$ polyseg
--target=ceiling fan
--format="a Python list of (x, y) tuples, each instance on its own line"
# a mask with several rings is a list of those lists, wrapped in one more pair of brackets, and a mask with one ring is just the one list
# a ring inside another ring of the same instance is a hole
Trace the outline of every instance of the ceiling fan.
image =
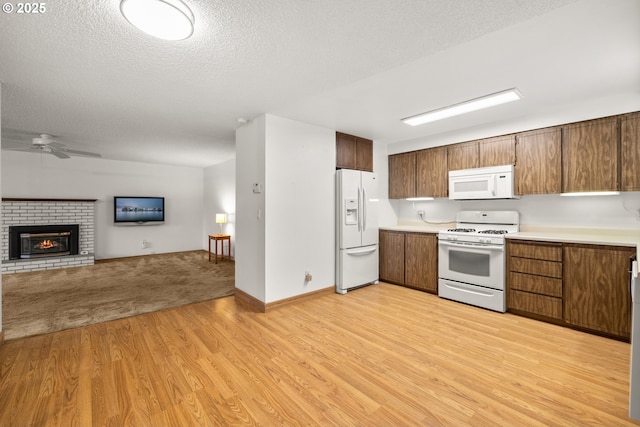
[[(13, 139), (10, 131), (7, 139), (4, 138), (4, 130), (3, 132), (2, 149), (11, 151), (34, 152), (46, 153), (51, 154), (61, 159), (67, 159), (72, 156), (101, 157), (98, 153), (76, 150), (67, 148), (66, 144), (57, 141), (54, 136), (47, 134), (38, 134), (28, 135), (26, 140), (24, 134), (13, 134)], [(33, 136), (29, 144), (28, 141), (28, 136)]]

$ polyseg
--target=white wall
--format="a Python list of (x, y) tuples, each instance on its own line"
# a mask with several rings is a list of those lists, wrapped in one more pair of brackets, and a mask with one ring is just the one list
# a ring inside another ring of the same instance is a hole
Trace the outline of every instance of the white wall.
[(636, 219), (637, 213), (640, 208), (640, 192), (629, 192), (614, 196), (607, 196), (565, 197), (557, 195), (541, 195), (523, 196), (518, 200), (468, 201), (451, 201), (447, 199), (437, 199), (433, 201), (410, 202), (403, 200), (392, 200), (391, 203), (400, 223), (420, 221), (416, 211), (425, 210), (425, 218), (431, 221), (455, 221), (455, 213), (461, 210), (515, 210), (519, 212), (522, 226), (567, 227), (640, 228), (640, 222)]
[[(2, 297), (3, 293), (2, 286), (2, 277), (0, 274), (0, 332), (4, 331), (3, 330), (2, 319), (3, 319), (2, 314)], [(0, 189), (2, 189), (2, 187), (3, 181), (1, 177), (2, 175), (2, 157), (4, 157), (0, 154)], [(2, 122), (1, 105), (1, 101), (0, 104), (0, 141), (1, 139), (1, 126)], [(1, 98), (2, 88), (2, 83), (0, 80), (0, 99), (3, 99)], [(0, 153), (3, 153), (2, 152), (0, 149)]]
[[(266, 176), (265, 183), (266, 205), (266, 303), (272, 302), (335, 285), (335, 130), (307, 124), (267, 114), (266, 121)], [(311, 282), (303, 281), (307, 270), (314, 276)]]
[(373, 169), (378, 177), (379, 210), (380, 208), (378, 220), (380, 226), (396, 225), (398, 220), (397, 211), (392, 204), (393, 202), (388, 199), (388, 165), (387, 146), (385, 145), (379, 144), (374, 141), (373, 145), (374, 149), (373, 156)]
[[(2, 196), (22, 198), (79, 198), (98, 199), (96, 206), (95, 254), (97, 259), (202, 249), (203, 179), (203, 170), (199, 168), (180, 167), (111, 160), (76, 157), (64, 160), (48, 155), (14, 152), (4, 152), (2, 158)], [(165, 196), (166, 221), (163, 225), (135, 226), (114, 226), (113, 221), (113, 199), (115, 195), (126, 196)], [(141, 248), (142, 239), (148, 241), (150, 245), (146, 250)]]
[[(236, 202), (237, 212), (236, 287), (265, 303), (281, 300), (335, 285), (335, 131), (267, 114), (238, 129), (236, 133)], [(253, 194), (252, 183), (263, 184), (262, 193)], [(305, 282), (304, 277), (307, 271), (313, 275), (312, 282)]]
[(222, 233), (231, 235), (231, 256), (233, 256), (235, 249), (235, 243), (236, 235), (235, 231), (236, 215), (235, 191), (236, 173), (236, 165), (235, 158), (204, 169), (203, 200), (203, 248), (208, 249), (208, 234), (220, 233), (220, 224), (215, 223), (215, 213), (226, 213), (228, 223), (222, 225)]
[[(235, 287), (265, 303), (265, 207), (265, 136), (266, 116), (261, 116), (236, 130), (236, 208)], [(263, 187), (262, 193), (257, 194), (253, 193), (252, 188), (253, 183), (260, 183)]]

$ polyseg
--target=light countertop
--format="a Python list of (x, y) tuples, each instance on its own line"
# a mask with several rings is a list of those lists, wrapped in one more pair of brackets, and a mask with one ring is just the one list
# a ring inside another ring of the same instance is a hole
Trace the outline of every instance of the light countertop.
[(455, 223), (447, 223), (442, 225), (434, 225), (426, 224), (422, 225), (418, 224), (402, 224), (391, 226), (381, 226), (378, 228), (382, 230), (395, 231), (407, 232), (430, 233), (434, 233), (436, 234), (440, 231), (446, 230), (455, 226)]
[(578, 243), (602, 245), (614, 245), (636, 247), (640, 246), (640, 229), (623, 229), (582, 227), (549, 227), (527, 226), (520, 226), (520, 232), (506, 235), (508, 239), (516, 239), (560, 242), (571, 243)]
[[(506, 235), (507, 239), (512, 239), (586, 244), (636, 247), (638, 251), (638, 257), (640, 260), (640, 228), (634, 229), (623, 229), (588, 227), (553, 227), (521, 225), (520, 232)], [(403, 223), (396, 225), (378, 227), (382, 230), (409, 232), (436, 233), (443, 230), (454, 227), (455, 223), (432, 224), (408, 223)]]

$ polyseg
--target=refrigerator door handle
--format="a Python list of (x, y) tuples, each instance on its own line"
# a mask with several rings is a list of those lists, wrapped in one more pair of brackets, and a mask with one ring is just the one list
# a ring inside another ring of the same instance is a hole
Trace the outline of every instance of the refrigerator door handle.
[(357, 249), (347, 250), (346, 254), (351, 255), (364, 255), (369, 254), (376, 251), (377, 250), (377, 246), (371, 247), (373, 248)]
[(362, 203), (361, 198), (361, 190), (362, 189), (358, 188), (358, 196), (357, 203), (358, 213), (357, 217), (358, 225), (358, 232), (362, 231), (362, 219), (361, 221), (362, 216), (361, 203)]
[(363, 217), (363, 225), (362, 230), (365, 231), (367, 226), (367, 215), (366, 206), (367, 202), (366, 195), (366, 189), (363, 185), (362, 189), (363, 201), (362, 199)]

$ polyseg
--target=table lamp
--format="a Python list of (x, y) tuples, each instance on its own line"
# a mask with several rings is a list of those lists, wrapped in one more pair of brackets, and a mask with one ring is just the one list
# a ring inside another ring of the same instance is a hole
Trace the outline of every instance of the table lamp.
[(227, 214), (225, 213), (217, 213), (215, 217), (215, 222), (219, 224), (220, 224), (220, 234), (223, 234), (222, 230), (223, 224), (227, 223)]

